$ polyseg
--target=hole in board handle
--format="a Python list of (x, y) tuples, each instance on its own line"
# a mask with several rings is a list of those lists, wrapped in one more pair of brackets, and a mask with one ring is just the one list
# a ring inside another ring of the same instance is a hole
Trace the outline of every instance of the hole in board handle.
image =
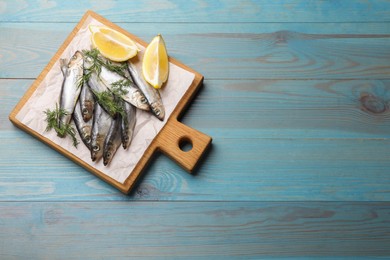
[(193, 145), (192, 141), (188, 138), (186, 137), (182, 137), (179, 141), (179, 146), (180, 150), (185, 151), (183, 152), (188, 152), (192, 150), (193, 146)]

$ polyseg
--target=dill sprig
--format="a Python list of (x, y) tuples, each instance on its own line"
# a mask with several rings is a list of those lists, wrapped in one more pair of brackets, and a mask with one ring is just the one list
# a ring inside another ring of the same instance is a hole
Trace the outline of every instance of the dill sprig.
[(131, 83), (129, 79), (123, 79), (112, 83), (111, 86), (111, 91), (114, 95), (118, 96), (122, 96), (127, 94), (128, 92), (129, 91), (125, 89), (128, 87), (129, 87)]
[(68, 112), (63, 109), (59, 108), (57, 102), (56, 104), (56, 108), (53, 110), (48, 109), (44, 112), (46, 115), (47, 126), (45, 130), (45, 131), (49, 131), (53, 129), (55, 130), (58, 136), (62, 138), (68, 136), (68, 135), (72, 138), (73, 144), (76, 148), (78, 144), (79, 143), (76, 138), (76, 131), (72, 126), (71, 124), (63, 124), (60, 128), (60, 126), (59, 122), (61, 117), (68, 115)]
[(97, 92), (92, 90), (97, 101), (104, 109), (110, 116), (114, 117), (118, 114), (124, 117), (125, 113), (120, 97), (128, 93), (126, 89), (131, 84), (130, 79), (126, 76), (127, 65), (125, 62), (121, 63), (114, 63), (102, 57), (98, 49), (95, 48), (90, 50), (83, 50), (83, 54), (85, 59), (87, 59), (90, 66), (84, 68), (83, 76), (81, 82), (79, 82), (80, 86), (86, 82), (88, 82), (92, 74), (96, 74), (99, 78), (103, 66), (108, 70), (121, 76), (125, 78), (111, 84), (111, 87), (109, 91)]
[(120, 97), (124, 95), (125, 95), (129, 92), (125, 88), (129, 86), (130, 86), (131, 82), (127, 79), (123, 79), (112, 83), (111, 85), (111, 89), (100, 93), (96, 93), (95, 95), (97, 98), (98, 103), (105, 107), (111, 112), (108, 113), (113, 113), (114, 115), (119, 114), (124, 118), (125, 116), (125, 110), (123, 104), (124, 100)]
[(125, 113), (125, 112), (120, 102), (120, 98), (119, 98), (112, 93), (112, 92), (107, 90), (102, 92), (97, 92), (92, 90), (95, 96), (96, 100), (110, 116), (114, 118), (118, 114), (119, 114), (124, 117)]
[(103, 58), (100, 54), (99, 50), (95, 48), (94, 49), (88, 50), (83, 50), (83, 53), (86, 58), (89, 58), (92, 64), (90, 68), (86, 68), (87, 70), (87, 74), (90, 73), (97, 73), (97, 75), (100, 75), (101, 69), (102, 65), (103, 66), (107, 69), (120, 75), (121, 76), (126, 78), (127, 76), (125, 72), (127, 68), (126, 62), (120, 63), (115, 63), (115, 64), (109, 60)]
[(108, 60), (105, 60), (104, 65), (102, 66), (104, 66), (109, 70), (116, 73), (125, 78), (127, 78), (127, 76), (125, 72), (127, 70), (127, 66), (126, 62), (118, 63), (114, 63)]
[(84, 71), (82, 76), (79, 80), (78, 83), (78, 87), (82, 87), (83, 84), (88, 82), (93, 73), (95, 73), (99, 76), (100, 76), (102, 63), (101, 59), (99, 56), (100, 52), (96, 49), (91, 49), (93, 50), (84, 50), (82, 51), (85, 59), (88, 59), (88, 61), (91, 65), (88, 67), (84, 67)]

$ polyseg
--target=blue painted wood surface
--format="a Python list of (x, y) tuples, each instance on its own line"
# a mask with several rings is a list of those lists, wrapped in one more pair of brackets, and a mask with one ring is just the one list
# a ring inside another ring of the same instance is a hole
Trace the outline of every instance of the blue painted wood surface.
[[(390, 256), (390, 1), (174, 1), (158, 0), (88, 2), (54, 0), (50, 1), (0, 1), (0, 259), (119, 259), (138, 258), (191, 259), (196, 258), (213, 259), (305, 257), (346, 258)], [(163, 155), (158, 154), (131, 195), (124, 195), (24, 132), (17, 129), (8, 121), (9, 113), (44, 67), (87, 9), (94, 10), (147, 42), (158, 32), (164, 35), (170, 55), (205, 75), (204, 87), (181, 119), (185, 124), (213, 136), (213, 144), (195, 175), (190, 175)]]

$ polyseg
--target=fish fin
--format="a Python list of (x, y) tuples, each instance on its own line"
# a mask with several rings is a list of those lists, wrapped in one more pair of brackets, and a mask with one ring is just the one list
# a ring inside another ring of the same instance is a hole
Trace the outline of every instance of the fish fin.
[(60, 67), (63, 74), (65, 76), (67, 69), (68, 65), (67, 67), (68, 62), (67, 59), (60, 59)]

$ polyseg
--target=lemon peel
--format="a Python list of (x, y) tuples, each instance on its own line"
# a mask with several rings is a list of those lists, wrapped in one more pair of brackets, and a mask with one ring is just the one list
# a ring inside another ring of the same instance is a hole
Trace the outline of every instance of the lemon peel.
[(144, 57), (143, 55), (142, 69), (143, 75), (146, 81), (155, 88), (158, 89), (167, 81), (169, 73), (169, 61), (165, 43), (163, 37), (159, 34), (154, 37), (145, 50)]
[(88, 29), (92, 32), (91, 39), (93, 47), (98, 49), (103, 56), (113, 61), (120, 62), (126, 61), (137, 55), (139, 50), (135, 42), (125, 35), (113, 29), (106, 27), (102, 26), (90, 25)]

